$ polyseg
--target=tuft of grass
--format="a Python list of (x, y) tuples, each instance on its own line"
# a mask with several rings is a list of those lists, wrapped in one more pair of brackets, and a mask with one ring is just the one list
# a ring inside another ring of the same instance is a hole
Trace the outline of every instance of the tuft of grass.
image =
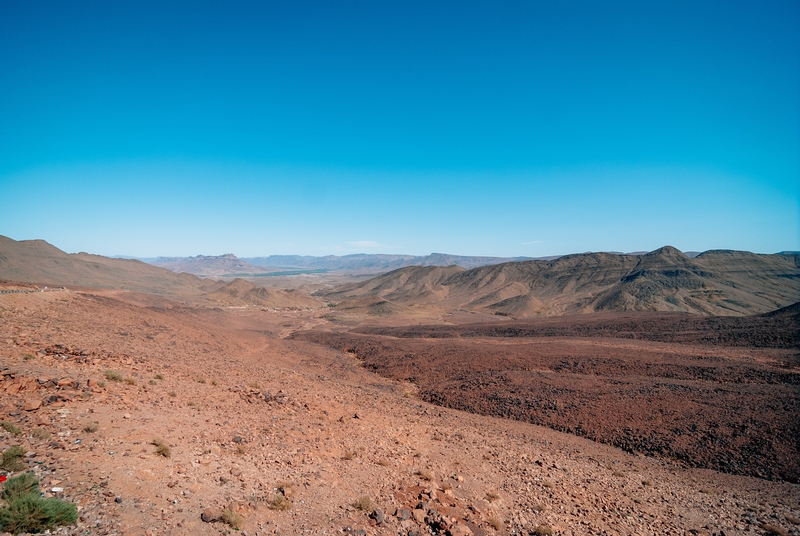
[(488, 524), (496, 531), (501, 531), (504, 527), (504, 523), (499, 518), (495, 516), (492, 516), (487, 519)]
[(759, 525), (759, 529), (760, 528), (765, 531), (765, 533), (769, 535), (780, 536), (788, 536), (789, 532), (782, 527), (776, 525), (768, 524), (764, 523)]
[(540, 513), (546, 510), (546, 505), (542, 503), (538, 503), (532, 507), (533, 511)]
[(158, 380), (162, 380), (164, 379), (163, 375), (159, 373), (154, 376), (154, 379)]
[(0, 422), (0, 427), (1, 427), (6, 431), (12, 434), (13, 435), (18, 436), (21, 434), (21, 430), (16, 426), (9, 422), (4, 421)]
[(41, 440), (46, 440), (50, 438), (51, 436), (50, 432), (43, 428), (37, 428), (33, 430), (32, 434), (31, 434), (33, 438)]
[(36, 359), (35, 358), (35, 356), (29, 353), (27, 353), (23, 355), (23, 359), (27, 361), (28, 360)]
[(123, 376), (118, 372), (111, 370), (106, 370), (104, 374), (105, 378), (110, 381), (121, 382), (123, 381)]
[(207, 383), (205, 378), (199, 378), (198, 380), (197, 378), (197, 382), (203, 384)]
[(83, 432), (88, 433), (92, 433), (96, 432), (99, 428), (99, 424), (95, 422), (90, 422), (92, 423), (87, 423), (83, 428)]
[(252, 389), (261, 389), (261, 385), (256, 382), (252, 382), (248, 384), (248, 387)]
[(222, 521), (231, 527), (236, 530), (240, 529), (243, 522), (243, 518), (239, 513), (234, 510), (230, 509), (225, 509), (223, 512)]
[(368, 512), (372, 512), (375, 508), (375, 504), (372, 499), (368, 496), (364, 495), (356, 499), (352, 504), (353, 507), (359, 510)]
[(171, 391), (167, 394), (171, 397), (176, 397), (177, 395), (178, 394), (174, 391)]
[(25, 533), (38, 533), (61, 526), (74, 524), (77, 519), (77, 510), (75, 504), (52, 498), (42, 499), (37, 478), (31, 473), (24, 473), (6, 481), (2, 495), (5, 505), (0, 511), (0, 530), (14, 534)]
[(103, 388), (105, 388), (106, 385), (104, 381), (101, 380), (97, 382), (98, 387)]
[(171, 456), (171, 450), (169, 446), (163, 439), (159, 438), (154, 438), (149, 444), (156, 446), (156, 454), (168, 458)]
[(550, 526), (546, 525), (539, 525), (531, 532), (536, 536), (549, 536), (553, 534), (553, 530)]
[(217, 380), (215, 379), (211, 381), (211, 385), (213, 386), (217, 386), (218, 384)]
[(130, 377), (126, 378), (125, 378), (124, 382), (128, 385), (136, 385), (136, 380)]
[(242, 444), (237, 444), (235, 450), (237, 455), (243, 455), (247, 453), (247, 448)]
[(421, 469), (416, 471), (416, 475), (418, 475), (422, 480), (427, 481), (433, 481), (434, 479), (434, 475), (431, 471), (423, 469)]
[(494, 491), (495, 490), (491, 490), (486, 493), (486, 498), (489, 502), (493, 502), (500, 499), (501, 498), (498, 492)]
[(15, 445), (4, 450), (0, 459), (0, 469), (11, 472), (21, 471), (25, 469), (26, 465), (22, 461), (22, 459), (26, 453), (26, 451), (21, 445)]
[(150, 379), (148, 382), (148, 385), (157, 385), (157, 383), (154, 379)]
[(291, 509), (292, 505), (291, 500), (290, 502), (282, 492), (277, 492), (271, 502), (267, 505), (271, 510), (282, 511), (287, 511)]

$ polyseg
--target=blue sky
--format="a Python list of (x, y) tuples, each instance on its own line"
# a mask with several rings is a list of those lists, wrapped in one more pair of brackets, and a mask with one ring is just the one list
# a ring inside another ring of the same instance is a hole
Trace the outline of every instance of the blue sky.
[(15, 239), (42, 238), (65, 250), (142, 256), (234, 253), (238, 255), (444, 252), (474, 255), (537, 256), (575, 252), (652, 250), (668, 243), (685, 251), (723, 248), (770, 252), (800, 248), (800, 2), (781, 2), (463, 2), (9, 2), (0, 5), (0, 233)]

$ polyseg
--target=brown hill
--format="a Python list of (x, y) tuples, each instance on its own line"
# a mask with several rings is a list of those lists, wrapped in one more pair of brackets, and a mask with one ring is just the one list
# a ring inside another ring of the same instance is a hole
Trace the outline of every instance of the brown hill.
[(237, 277), (234, 281), (205, 295), (209, 299), (229, 305), (254, 305), (279, 308), (297, 307), (299, 308), (320, 306), (319, 301), (295, 290), (288, 290), (266, 289)]
[(800, 256), (793, 254), (762, 255), (738, 251), (708, 251), (692, 259), (673, 247), (667, 246), (643, 255), (626, 255), (599, 253), (569, 255), (550, 261), (539, 260), (507, 263), (464, 270), (457, 267), (439, 268), (408, 267), (363, 282), (342, 286), (319, 294), (330, 300), (339, 300), (380, 297), (402, 305), (420, 304), (493, 313), (517, 317), (610, 311), (666, 311), (689, 312), (711, 315), (745, 315), (762, 313), (800, 301)]
[(0, 279), (56, 286), (77, 286), (99, 288), (111, 288), (166, 295), (195, 295), (213, 289), (215, 283), (189, 274), (180, 274), (136, 260), (110, 258), (84, 253), (68, 254), (42, 240), (17, 241), (0, 235)]

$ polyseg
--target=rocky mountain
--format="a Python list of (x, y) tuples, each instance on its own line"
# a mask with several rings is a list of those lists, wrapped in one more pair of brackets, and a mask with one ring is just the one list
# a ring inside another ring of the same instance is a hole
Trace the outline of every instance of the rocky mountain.
[(179, 273), (188, 273), (200, 276), (251, 275), (269, 272), (260, 266), (255, 266), (231, 254), (216, 256), (210, 256), (200, 255), (192, 257), (159, 257), (149, 263)]
[(180, 274), (133, 259), (110, 258), (86, 253), (68, 254), (43, 240), (33, 240), (17, 241), (0, 235), (0, 279), (54, 286), (78, 286), (98, 288), (111, 288), (158, 294), (170, 294), (195, 293), (212, 290), (216, 286), (213, 282), (188, 274)]
[(426, 305), (485, 312), (518, 317), (611, 311), (676, 311), (715, 315), (747, 315), (767, 312), (800, 301), (800, 256), (780, 254), (765, 255), (739, 251), (716, 250), (708, 251), (691, 258), (672, 247), (667, 246), (643, 255), (596, 253), (570, 255), (551, 260), (511, 262), (465, 270), (458, 267), (405, 267), (366, 281), (346, 285), (317, 293), (328, 301), (348, 300), (378, 297), (400, 305)]

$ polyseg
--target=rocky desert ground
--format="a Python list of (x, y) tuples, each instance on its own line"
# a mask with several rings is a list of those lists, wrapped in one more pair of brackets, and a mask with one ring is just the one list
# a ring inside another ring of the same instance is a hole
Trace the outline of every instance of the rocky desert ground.
[(790, 483), (693, 468), (667, 457), (648, 457), (533, 424), (440, 407), (423, 401), (415, 384), (374, 374), (355, 355), (299, 338), (299, 332), (327, 329), (326, 307), (278, 311), (261, 307), (199, 307), (127, 290), (68, 290), (0, 295), (0, 373), (1, 447), (20, 445), (25, 449), (24, 470), (35, 472), (45, 493), (77, 504), (78, 523), (53, 531), (60, 534), (178, 535), (185, 534), (487, 534), (800, 534), (800, 488)]

